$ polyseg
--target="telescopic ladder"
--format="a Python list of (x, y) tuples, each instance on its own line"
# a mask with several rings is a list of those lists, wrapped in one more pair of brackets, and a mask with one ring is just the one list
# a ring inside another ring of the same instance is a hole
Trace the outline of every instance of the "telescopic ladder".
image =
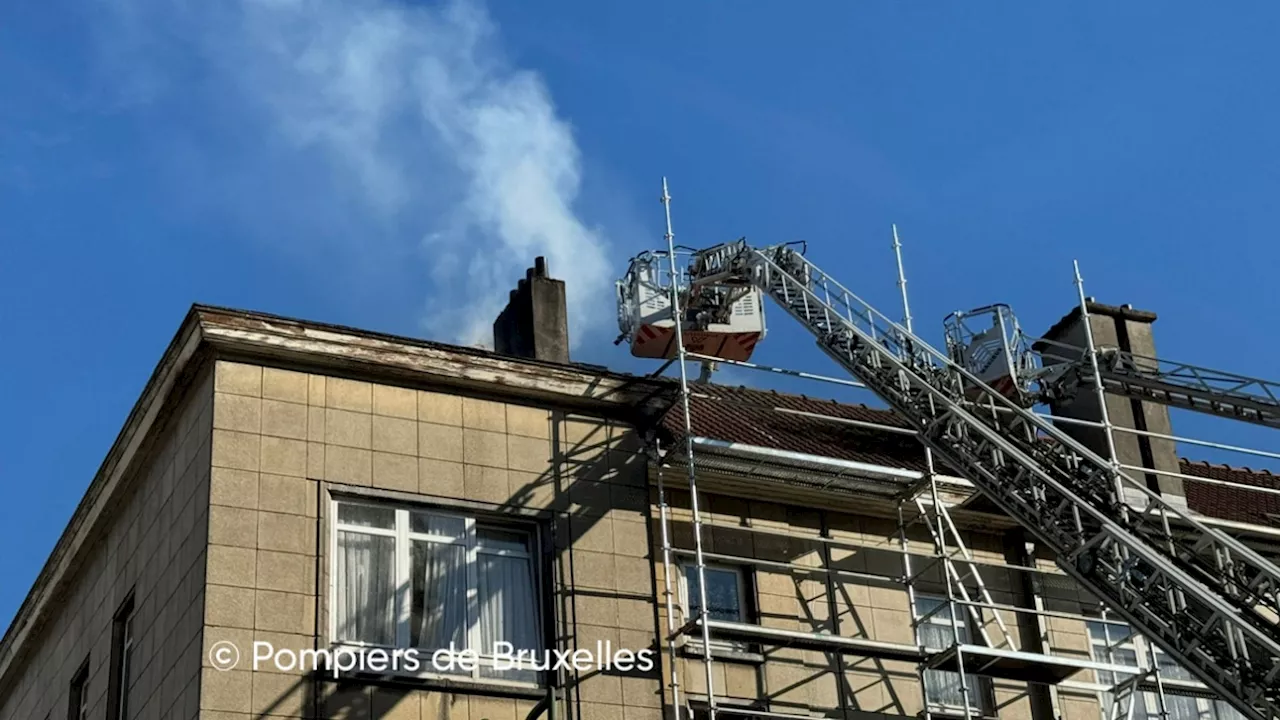
[(789, 245), (755, 248), (740, 240), (695, 252), (689, 267), (689, 316), (712, 322), (730, 309), (715, 300), (734, 293), (706, 292), (713, 287), (760, 288), (816, 337), (819, 347), (911, 423), (923, 443), (1053, 551), (1061, 568), (1250, 719), (1267, 720), (1280, 716), (1280, 569), (1239, 541), (1202, 524), (1032, 412), (1017, 405), (839, 284)]

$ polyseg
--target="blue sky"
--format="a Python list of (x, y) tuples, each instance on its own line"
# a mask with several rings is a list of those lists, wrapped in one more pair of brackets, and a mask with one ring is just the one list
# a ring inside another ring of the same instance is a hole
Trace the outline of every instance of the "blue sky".
[[(636, 251), (661, 245), (660, 177), (670, 176), (678, 242), (699, 246), (745, 235), (758, 242), (808, 240), (811, 258), (890, 314), (898, 314), (889, 223), (901, 228), (917, 328), (936, 340), (946, 313), (997, 301), (1010, 303), (1028, 330), (1043, 330), (1074, 305), (1070, 260), (1080, 259), (1090, 295), (1158, 311), (1157, 340), (1162, 356), (1275, 378), (1274, 283), (1280, 222), (1280, 100), (1272, 76), (1280, 63), (1280, 7), (1262, 2), (1227, 13), (1194, 3), (757, 3), (731, 2), (403, 4), (390, 0), (244, 0), (204, 4), (171, 0), (5, 3), (0, 20), (0, 315), (7, 350), (0, 358), (0, 479), (11, 494), (0, 510), (0, 618), (11, 618), (191, 302), (216, 303), (435, 339), (475, 342), (532, 256), (543, 252), (571, 287), (577, 359), (640, 372), (651, 368), (615, 346), (610, 284)], [(836, 374), (805, 336), (776, 312), (757, 361)], [(1179, 431), (1272, 448), (1261, 431), (1178, 417)], [(781, 385), (813, 394), (831, 394), (826, 387)], [(762, 382), (735, 370), (731, 382)]]

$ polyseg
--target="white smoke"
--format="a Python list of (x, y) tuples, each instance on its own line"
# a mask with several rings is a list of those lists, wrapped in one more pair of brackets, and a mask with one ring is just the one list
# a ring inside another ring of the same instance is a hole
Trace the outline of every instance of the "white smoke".
[[(242, 124), (236, 136), (251, 145), (235, 155), (239, 175), (280, 174), (272, 164), (301, 156), (329, 169), (325, 180), (299, 178), (297, 195), (277, 190), (274, 203), (294, 204), (292, 213), (328, 214), (338, 205), (347, 213), (348, 248), (389, 264), (420, 263), (424, 327), (434, 338), (471, 344), (488, 343), (493, 319), (535, 255), (546, 255), (553, 275), (566, 280), (572, 338), (579, 339), (606, 318), (612, 274), (601, 233), (582, 220), (574, 208), (581, 181), (581, 160), (570, 126), (560, 118), (544, 83), (536, 73), (511, 68), (501, 53), (493, 26), (483, 8), (467, 0), (431, 7), (388, 0), (108, 0), (102, 44), (113, 81), (129, 103), (197, 102)], [(270, 213), (257, 222), (278, 222)]]

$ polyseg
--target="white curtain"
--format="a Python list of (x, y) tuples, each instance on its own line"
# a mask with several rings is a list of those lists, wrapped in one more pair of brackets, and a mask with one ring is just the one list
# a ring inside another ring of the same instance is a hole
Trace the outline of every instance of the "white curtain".
[[(1199, 701), (1195, 697), (1183, 695), (1166, 694), (1165, 699), (1169, 720), (1198, 720), (1201, 716)], [(1178, 664), (1170, 657), (1161, 651), (1156, 651), (1156, 661), (1162, 678), (1178, 680), (1195, 680), (1190, 672)], [(1158, 697), (1150, 693), (1149, 706), (1158, 710)]]
[[(966, 698), (957, 672), (931, 670), (924, 673), (926, 697), (931, 704), (953, 707), (964, 707)], [(950, 607), (943, 607), (918, 626), (919, 642), (928, 649), (936, 651), (951, 647), (955, 641), (955, 631), (952, 626)], [(979, 693), (979, 677), (967, 673), (965, 680), (969, 690), (969, 705), (976, 708), (981, 706), (982, 697)], [(930, 599), (920, 599), (918, 606), (922, 614), (926, 614), (945, 601)], [(958, 629), (961, 643), (968, 642), (968, 629), (964, 625)]]
[[(516, 649), (538, 650), (539, 629), (536, 618), (530, 560), (526, 558), (479, 553), (478, 560), (479, 596), (480, 653), (485, 654), (492, 652), (497, 642), (506, 641)], [(514, 672), (498, 674), (524, 680), (527, 673)]]
[(337, 559), (338, 588), (336, 603), (336, 629), (339, 640), (394, 645), (394, 538), (346, 531), (339, 531)]
[[(923, 673), (927, 699), (933, 704), (964, 708), (965, 700), (958, 672), (931, 670)], [(926, 622), (919, 626), (921, 644), (930, 649), (937, 650), (949, 647), (955, 642), (952, 628), (948, 625), (933, 624)], [(979, 707), (980, 701), (978, 678), (971, 674), (966, 676), (971, 707)], [(944, 608), (934, 617), (939, 617), (948, 613)], [(963, 628), (960, 633), (962, 641), (966, 639)]]
[(414, 541), (413, 546), (413, 581), (414, 614), (416, 634), (413, 638), (417, 647), (425, 649), (448, 648), (451, 642), (459, 650), (466, 648), (467, 611), (466, 604), (466, 549), (462, 546), (443, 543)]

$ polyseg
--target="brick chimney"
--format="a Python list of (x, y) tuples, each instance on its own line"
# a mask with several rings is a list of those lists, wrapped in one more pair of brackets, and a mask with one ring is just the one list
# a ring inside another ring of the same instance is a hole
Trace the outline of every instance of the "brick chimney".
[(548, 277), (545, 257), (538, 256), (533, 267), (528, 269), (526, 275), (510, 293), (508, 304), (494, 322), (494, 347), (497, 352), (509, 355), (565, 363), (569, 362), (569, 350), (565, 285), (563, 281)]
[[(1154, 312), (1134, 309), (1129, 305), (1115, 306), (1098, 303), (1089, 298), (1086, 302), (1095, 348), (1113, 347), (1139, 356), (1156, 357), (1152, 326), (1157, 317)], [(1181, 472), (1174, 442), (1115, 431), (1114, 436), (1117, 458), (1122, 464), (1172, 472)], [(1169, 435), (1172, 431), (1168, 409), (1165, 405), (1106, 394), (1106, 407), (1111, 423), (1115, 426)], [(1092, 384), (1092, 375), (1084, 370), (1083, 381), (1072, 399), (1049, 405), (1053, 415), (1097, 422), (1101, 422), (1101, 413)], [(1045, 333), (1046, 339), (1084, 349), (1087, 345), (1080, 309), (1076, 307)], [(1146, 482), (1148, 488), (1158, 492), (1170, 503), (1185, 504), (1185, 491), (1180, 478), (1126, 469), (1130, 476)], [(1109, 456), (1105, 432), (1101, 429), (1060, 422), (1059, 428), (1104, 458)]]

